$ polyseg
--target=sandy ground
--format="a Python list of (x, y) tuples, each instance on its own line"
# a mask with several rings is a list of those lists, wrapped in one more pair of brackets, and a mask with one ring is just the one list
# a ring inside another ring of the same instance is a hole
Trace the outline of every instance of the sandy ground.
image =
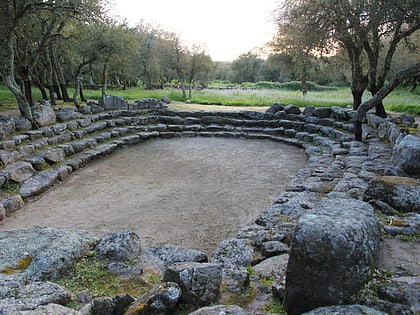
[(141, 236), (144, 245), (170, 244), (212, 252), (219, 242), (236, 234), (240, 228), (251, 224), (264, 209), (269, 206), (294, 176), (297, 170), (304, 165), (306, 158), (300, 149), (274, 142), (257, 140), (210, 138), (176, 138), (168, 140), (152, 140), (111, 154), (108, 158), (93, 162), (83, 169), (76, 172), (67, 180), (46, 192), (39, 200), (32, 202), (0, 223), (0, 230), (39, 226), (49, 226), (67, 229), (79, 229), (86, 230), (100, 236), (111, 231), (132, 230)]

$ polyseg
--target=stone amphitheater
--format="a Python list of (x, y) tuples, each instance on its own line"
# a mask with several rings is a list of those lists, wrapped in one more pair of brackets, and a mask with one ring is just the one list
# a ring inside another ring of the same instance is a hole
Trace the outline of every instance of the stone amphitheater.
[[(151, 290), (153, 294), (124, 300), (114, 297), (88, 300), (76, 310), (64, 307), (73, 296), (63, 288), (49, 288), (48, 294), (27, 293), (35, 284), (41, 286), (56, 280), (78, 259), (94, 248), (99, 252), (102, 239), (74, 232), (77, 240), (75, 247), (57, 246), (58, 253), (46, 257), (45, 247), (24, 249), (43, 236), (59, 240), (64, 232), (48, 228), (6, 231), (0, 232), (0, 314), (84, 314), (182, 314), (178, 305), (192, 305), (190, 314), (265, 314), (261, 307), (274, 299), (283, 301), (288, 314), (366, 314), (415, 314), (420, 311), (419, 272), (419, 241), (410, 239), (409, 247), (418, 257), (401, 268), (392, 269), (393, 276), (384, 283), (375, 283), (381, 292), (374, 301), (358, 294), (372, 278), (375, 269), (389, 253), (381, 253), (381, 240), (401, 234), (408, 238), (419, 233), (419, 184), (418, 180), (419, 150), (418, 137), (407, 135), (407, 130), (414, 125), (414, 119), (406, 115), (384, 119), (369, 113), (363, 132), (364, 142), (353, 142), (353, 111), (340, 108), (307, 108), (302, 112), (297, 106), (274, 104), (266, 112), (250, 111), (185, 111), (171, 109), (156, 99), (144, 99), (132, 104), (124, 102), (104, 108), (93, 103), (79, 109), (38, 106), (34, 116), (42, 127), (34, 131), (22, 117), (1, 116), (2, 123), (0, 147), (0, 185), (1, 189), (0, 220), (12, 215), (29, 202), (92, 161), (108, 155), (117, 150), (156, 138), (199, 137), (237, 138), (276, 141), (302, 149), (307, 157), (306, 163), (278, 196), (274, 203), (255, 218), (255, 223), (242, 229), (232, 238), (222, 241), (212, 254), (172, 247), (141, 248), (138, 244), (128, 246), (132, 252), (129, 256), (137, 268), (144, 268), (144, 256), (151, 257), (166, 282)], [(254, 291), (253, 298), (245, 305), (238, 306), (228, 305), (226, 295), (244, 295), (251, 287)], [(31, 256), (31, 265), (10, 274), (4, 271), (15, 268), (24, 255)], [(113, 235), (111, 243), (132, 242), (137, 237), (126, 233)], [(128, 256), (112, 258), (125, 264)], [(26, 235), (27, 243), (17, 239), (17, 235)], [(263, 282), (267, 278), (271, 278), (270, 284)]]

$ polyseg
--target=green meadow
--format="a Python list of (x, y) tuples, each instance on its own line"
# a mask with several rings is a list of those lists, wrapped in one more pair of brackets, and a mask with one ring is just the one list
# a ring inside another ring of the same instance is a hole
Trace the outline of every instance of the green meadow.
[[(336, 106), (343, 107), (352, 105), (352, 97), (350, 88), (330, 88), (310, 90), (304, 96), (298, 89), (276, 88), (257, 88), (256, 84), (252, 87), (247, 86), (238, 88), (214, 88), (199, 90), (193, 90), (191, 97), (187, 99), (192, 103), (206, 105), (241, 106), (269, 106), (275, 103), (280, 103), (284, 105), (293, 104), (302, 107), (313, 106), (317, 107), (328, 106)], [(385, 107), (387, 111), (408, 113), (414, 115), (420, 115), (420, 93), (419, 89), (411, 93), (409, 88), (398, 88), (389, 95), (384, 101)], [(144, 98), (155, 98), (159, 99), (165, 96), (175, 101), (187, 101), (182, 97), (182, 92), (178, 89), (146, 90), (140, 87), (136, 87), (125, 90), (120, 89), (108, 90), (108, 94), (124, 97), (128, 101), (133, 101)], [(0, 85), (0, 110), (14, 109), (17, 108), (15, 100), (13, 96), (5, 86)], [(85, 96), (90, 100), (98, 100), (100, 96), (100, 90), (84, 90)], [(41, 96), (38, 90), (34, 89), (33, 91), (35, 99), (39, 100)], [(369, 93), (365, 93), (364, 99), (369, 99)], [(72, 95), (73, 91), (70, 87), (69, 94)]]

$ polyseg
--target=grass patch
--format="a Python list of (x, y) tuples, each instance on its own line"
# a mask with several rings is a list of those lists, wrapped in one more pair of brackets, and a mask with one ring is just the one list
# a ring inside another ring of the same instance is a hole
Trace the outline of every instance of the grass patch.
[[(284, 83), (268, 82), (259, 82), (243, 84), (245, 88), (234, 89), (230, 88), (220, 89), (206, 89), (197, 91), (193, 91), (192, 96), (189, 100), (193, 103), (205, 105), (244, 106), (269, 106), (275, 103), (280, 103), (285, 105), (292, 104), (302, 107), (312, 106), (319, 107), (325, 107), (336, 106), (343, 107), (352, 105), (352, 96), (350, 88), (341, 88), (323, 87), (310, 84), (310, 89), (307, 95), (302, 95), (298, 82), (288, 82)], [(408, 113), (414, 115), (420, 115), (420, 92), (411, 93), (408, 88), (397, 88), (384, 100), (384, 104), (387, 111)], [(175, 101), (179, 101), (183, 102), (186, 100), (179, 89), (150, 90), (146, 90), (141, 87), (135, 87), (124, 90), (120, 89), (108, 90), (108, 94), (124, 97), (128, 101), (132, 102), (138, 99), (149, 98), (153, 98), (160, 99), (165, 96)], [(10, 92), (4, 85), (0, 85), (0, 110), (17, 109), (16, 102), (13, 96)], [(94, 100), (98, 100), (101, 94), (101, 90), (83, 90), (87, 99)], [(34, 89), (34, 98), (39, 101), (41, 97), (38, 89)], [(370, 98), (370, 93), (365, 93), (364, 100)], [(73, 89), (69, 87), (68, 91), (71, 96)]]
[(284, 309), (283, 305), (280, 301), (276, 300), (273, 300), (266, 305), (265, 306), (263, 310), (268, 314), (275, 314), (286, 315), (287, 313)]
[(401, 241), (406, 242), (413, 242), (418, 241), (416, 240), (420, 238), (420, 233), (410, 233), (412, 234), (404, 235), (398, 235), (395, 237)]
[(122, 279), (114, 275), (108, 271), (106, 262), (98, 260), (94, 255), (86, 257), (74, 264), (68, 275), (56, 282), (76, 294), (87, 289), (94, 297), (103, 296), (114, 296), (120, 294), (129, 294), (135, 297), (137, 297), (143, 294), (149, 290), (151, 286), (142, 279)]

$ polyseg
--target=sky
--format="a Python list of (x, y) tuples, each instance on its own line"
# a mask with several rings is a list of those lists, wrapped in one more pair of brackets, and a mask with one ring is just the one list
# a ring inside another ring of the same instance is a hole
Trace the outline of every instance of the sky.
[(276, 7), (277, 0), (210, 0), (206, 1), (194, 0), (111, 0), (114, 14), (126, 19), (132, 26), (142, 20), (146, 22), (159, 25), (163, 30), (177, 33), (186, 46), (197, 44), (204, 45), (213, 61), (231, 61), (235, 59), (241, 54), (246, 53), (257, 47), (261, 46), (270, 40), (275, 31), (275, 27), (272, 21), (272, 13)]

